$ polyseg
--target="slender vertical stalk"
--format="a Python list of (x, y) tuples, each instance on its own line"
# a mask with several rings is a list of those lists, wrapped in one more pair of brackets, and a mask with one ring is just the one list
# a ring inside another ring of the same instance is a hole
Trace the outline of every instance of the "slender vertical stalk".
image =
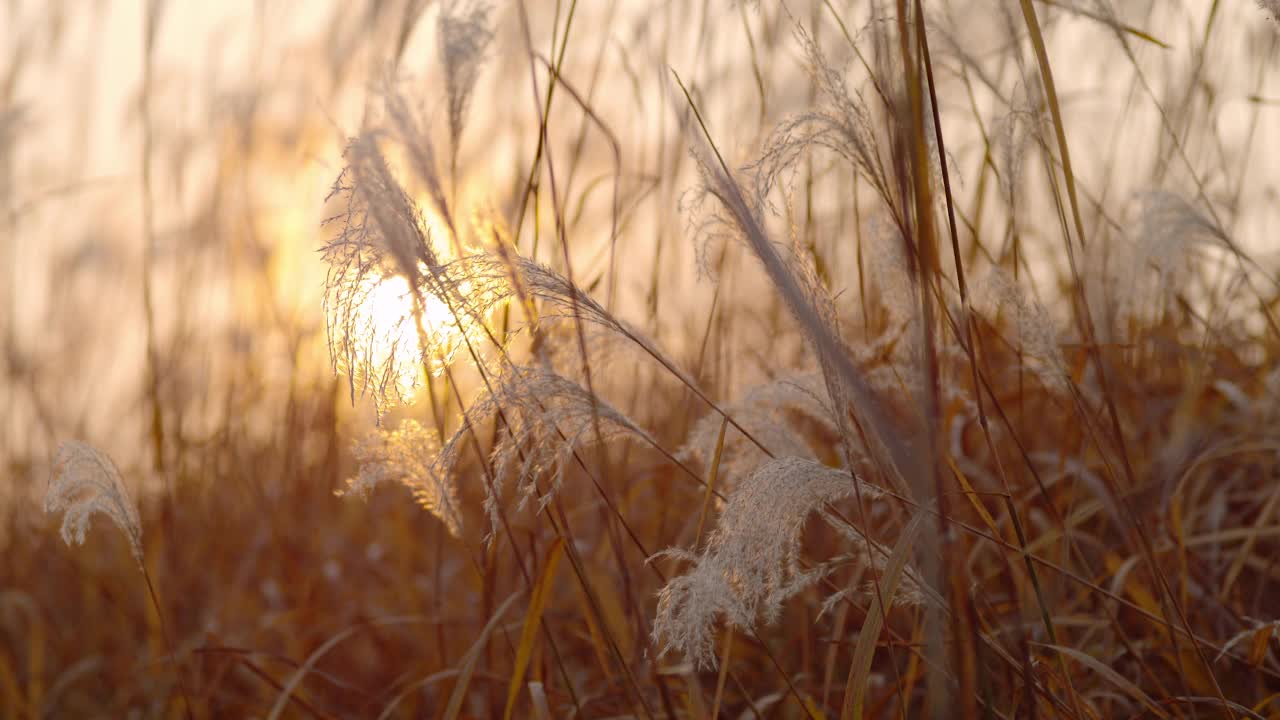
[[(17, 338), (17, 294), (18, 268), (16, 260), (18, 214), (14, 195), (15, 179), (13, 149), (17, 129), (0, 126), (0, 212), (3, 218), (3, 232), (0, 237), (0, 267), (5, 269), (3, 295), (4, 351), (0, 353), (0, 386), (5, 390), (0, 399), (0, 407), (14, 408), (16, 370), (13, 366), (18, 349)], [(10, 67), (0, 79), (0, 124), (9, 121), (3, 114), (17, 111), (13, 106), (13, 96), (21, 61), (21, 54), (16, 50), (9, 59)], [(4, 435), (0, 439), (0, 458), (16, 458), (17, 428), (18, 420), (16, 411), (5, 412)]]
[(184, 703), (186, 720), (192, 720), (192, 714), (191, 695), (186, 683), (186, 679), (177, 655), (175, 646), (170, 633), (150, 575), (142, 561), (139, 557), (139, 568), (143, 575), (150, 599), (157, 615), (162, 637), (173, 661)]
[[(938, 505), (937, 541), (933, 547), (923, 543), (918, 555), (921, 570), (933, 587), (953, 590), (945, 596), (951, 601), (955, 591), (955, 573), (963, 566), (951, 557), (954, 543), (951, 538), (948, 495), (944, 490), (938, 459), (941, 451), (939, 426), (940, 422), (939, 377), (935, 313), (931, 290), (941, 273), (938, 257), (930, 160), (931, 147), (926, 136), (925, 84), (921, 72), (922, 7), (919, 1), (898, 0), (898, 29), (909, 111), (904, 121), (911, 183), (911, 201), (914, 206), (914, 235), (907, 238), (913, 246), (921, 318), (923, 409), (923, 423), (927, 434), (922, 472), (914, 481), (917, 500), (927, 500)], [(950, 607), (936, 608), (931, 605), (925, 611), (927, 674), (925, 708), (926, 716), (940, 718), (957, 709), (968, 718), (974, 715), (971, 677), (962, 677), (959, 693), (953, 694), (949, 681), (941, 672), (947, 656), (944, 620), (949, 616), (953, 643), (962, 642), (961, 616)], [(962, 708), (954, 708), (955, 700), (963, 703)]]
[(147, 388), (150, 404), (150, 432), (153, 454), (153, 467), (157, 473), (164, 474), (166, 469), (164, 419), (160, 396), (158, 345), (155, 316), (154, 281), (155, 249), (157, 244), (152, 189), (153, 181), (151, 163), (154, 134), (151, 111), (154, 47), (164, 0), (148, 0), (144, 14), (144, 50), (141, 101), (142, 141), (141, 148), (142, 216), (144, 227), (144, 243), (142, 257), (142, 297), (145, 323), (147, 366)]

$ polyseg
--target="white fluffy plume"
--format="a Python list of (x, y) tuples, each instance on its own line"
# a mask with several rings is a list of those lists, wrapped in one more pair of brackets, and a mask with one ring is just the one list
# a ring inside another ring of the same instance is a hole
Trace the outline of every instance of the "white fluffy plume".
[(103, 513), (126, 535), (134, 558), (141, 568), (143, 560), (140, 517), (114, 462), (104, 453), (83, 442), (69, 441), (63, 443), (56, 453), (44, 507), (46, 513), (65, 511), (61, 528), (62, 537), (68, 545), (83, 544), (93, 513)]

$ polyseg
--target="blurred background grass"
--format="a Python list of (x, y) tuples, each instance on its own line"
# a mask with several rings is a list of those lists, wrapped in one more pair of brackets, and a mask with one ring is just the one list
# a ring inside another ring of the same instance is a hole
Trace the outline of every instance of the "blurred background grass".
[[(390, 74), (438, 125), (445, 114), (434, 1), (227, 2), (9, 1), (0, 10), (0, 362), (0, 498), (0, 712), (7, 717), (166, 717), (184, 712), (177, 677), (186, 675), (197, 717), (264, 716), (296, 673), (287, 716), (374, 717), (401, 695), (397, 717), (430, 717), (441, 710), (466, 651), (514, 585), (511, 568), (470, 534), (457, 541), (394, 488), (357, 503), (334, 496), (354, 472), (349, 447), (379, 422), (369, 398), (352, 398), (329, 362), (322, 302), (325, 199), (383, 78)], [(731, 163), (748, 161), (775, 123), (810, 106), (817, 95), (791, 28), (801, 23), (870, 91), (835, 18), (865, 36), (866, 2), (540, 2), (526, 2), (534, 57), (527, 52), (515, 2), (494, 5), (496, 31), (459, 151), (458, 206), (515, 222), (538, 144), (540, 114), (552, 64), (564, 85), (546, 119), (577, 281), (672, 349), (722, 399), (801, 362), (803, 348), (752, 262), (732, 251), (718, 273), (721, 295), (700, 279), (683, 199), (695, 178), (669, 76), (678, 70)], [(1280, 219), (1276, 27), (1253, 2), (1138, 2), (1117, 5), (1118, 25), (1101, 22), (1093, 3), (1038, 2), (1092, 233), (1103, 239), (1135, 224), (1134, 193), (1157, 188), (1197, 195), (1220, 211), (1234, 239), (1271, 269)], [(1029, 281), (1054, 310), (1064, 263), (1049, 189), (1029, 153), (1016, 213), (994, 200), (996, 136), (1026, 93), (1012, 47), (1026, 47), (1025, 28), (1003, 25), (1003, 2), (927, 2), (939, 67), (940, 110), (968, 234), (995, 227), (988, 249), (1020, 234)], [(603, 540), (620, 532), (596, 497), (567, 502), (590, 574), (598, 576), (605, 629), (570, 584), (548, 602), (558, 649), (537, 649), (538, 678), (562, 672), (576, 684), (583, 716), (602, 717), (633, 710), (611, 661), (601, 657), (604, 635), (648, 673), (656, 704), (696, 716), (688, 672), (652, 664), (647, 634), (656, 583), (633, 546)], [(178, 653), (167, 649), (124, 542), (99, 526), (85, 548), (66, 548), (38, 508), (55, 446), (63, 439), (84, 438), (113, 455), (142, 508), (146, 556)], [(777, 223), (806, 241), (842, 304), (857, 308), (862, 258), (889, 254), (866, 188), (856, 205), (847, 168), (820, 160), (806, 164)], [(749, 650), (727, 695), (737, 711), (798, 718), (807, 710), (772, 698), (796, 679), (808, 696), (826, 697), (830, 658), (814, 598), (783, 621), (772, 656)], [(606, 485), (651, 553), (690, 536), (689, 496), (654, 453), (625, 451)], [(650, 368), (608, 379), (615, 398), (674, 448), (701, 409)], [(465, 714), (492, 716), (505, 696), (518, 612), (485, 644)], [(560, 263), (550, 198), (541, 192), (514, 242), (546, 262)], [(573, 707), (564, 686), (547, 679), (553, 708)], [(154, 329), (147, 332), (143, 278), (149, 274)], [(478, 509), (481, 489), (464, 487), (465, 504)], [(426, 412), (411, 404), (382, 422)], [(1246, 360), (1272, 357), (1265, 341)], [(1265, 564), (1266, 543), (1249, 556)]]

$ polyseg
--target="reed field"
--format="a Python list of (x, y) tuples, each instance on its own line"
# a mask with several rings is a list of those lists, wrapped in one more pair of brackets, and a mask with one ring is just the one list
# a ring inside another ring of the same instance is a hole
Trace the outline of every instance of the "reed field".
[(9, 0), (0, 14), (0, 718), (810, 718), (1280, 718), (1280, 4), (1274, 0), (142, 0)]

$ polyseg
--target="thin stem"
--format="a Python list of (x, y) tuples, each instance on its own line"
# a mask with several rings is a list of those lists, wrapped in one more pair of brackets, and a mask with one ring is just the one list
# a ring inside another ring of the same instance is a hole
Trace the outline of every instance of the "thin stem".
[(160, 604), (150, 574), (139, 557), (139, 568), (144, 578), (153, 607), (156, 612), (162, 637), (173, 661), (184, 703), (185, 714), (188, 720), (193, 720), (191, 699), (191, 695), (186, 683), (185, 675), (179, 662), (174, 643), (168, 630), (165, 615)]

